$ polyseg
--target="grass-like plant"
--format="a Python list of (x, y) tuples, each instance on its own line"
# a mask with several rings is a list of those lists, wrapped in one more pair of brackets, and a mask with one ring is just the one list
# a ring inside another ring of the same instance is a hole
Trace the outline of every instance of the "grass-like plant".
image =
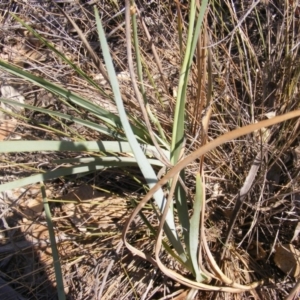
[[(225, 275), (209, 248), (204, 228), (206, 191), (203, 163), (205, 155), (209, 152), (240, 137), (300, 116), (300, 110), (295, 110), (267, 120), (255, 123), (253, 106), (250, 110), (252, 114), (252, 124), (235, 129), (209, 141), (207, 137), (211, 108), (202, 120), (201, 129), (201, 143), (197, 149), (189, 153), (186, 130), (188, 120), (187, 103), (188, 85), (194, 57), (197, 61), (197, 75), (199, 79), (199, 91), (195, 116), (200, 117), (204, 111), (204, 97), (207, 107), (212, 106), (212, 58), (213, 48), (207, 48), (207, 23), (208, 1), (202, 1), (200, 6), (196, 0), (190, 1), (187, 36), (185, 43), (182, 34), (183, 21), (178, 7), (178, 31), (182, 56), (172, 130), (167, 133), (149, 104), (145, 87), (142, 49), (139, 45), (137, 18), (139, 14), (133, 1), (126, 0), (125, 21), (128, 60), (131, 82), (135, 96), (142, 114), (142, 120), (137, 120), (126, 111), (117, 76), (99, 13), (95, 8), (96, 23), (105, 66), (100, 61), (73, 20), (65, 12), (64, 14), (73, 25), (94, 62), (99, 66), (99, 71), (109, 82), (112, 92), (112, 96), (107, 95), (101, 87), (54, 46), (19, 18), (15, 17), (25, 28), (52, 51), (101, 94), (115, 102), (119, 113), (114, 114), (78, 95), (47, 80), (0, 60), (0, 68), (50, 92), (66, 103), (69, 107), (79, 112), (76, 116), (66, 113), (51, 111), (26, 104), (17, 103), (10, 99), (0, 99), (4, 103), (20, 106), (32, 111), (44, 113), (56, 118), (71, 121), (98, 132), (103, 136), (103, 141), (38, 141), (4, 141), (0, 143), (0, 153), (24, 152), (41, 151), (81, 151), (98, 154), (93, 157), (84, 159), (77, 158), (55, 161), (59, 164), (67, 161), (71, 166), (30, 176), (0, 185), (0, 192), (30, 184), (75, 174), (84, 174), (107, 168), (130, 166), (138, 166), (148, 186), (149, 191), (132, 212), (123, 230), (123, 242), (132, 253), (149, 261), (169, 277), (182, 284), (191, 288), (189, 299), (195, 297), (195, 290), (221, 291), (236, 293), (253, 289), (263, 282), (255, 282), (244, 285)], [(156, 238), (153, 242), (154, 255), (146, 253), (132, 246), (127, 240), (128, 231), (133, 220), (140, 213)], [(195, 191), (192, 202), (187, 191), (185, 176), (186, 167), (197, 160), (201, 160), (194, 179)], [(168, 254), (180, 265), (184, 272), (192, 274), (192, 279), (166, 267), (160, 259), (162, 245)], [(143, 216), (142, 209), (153, 197), (154, 201), (153, 208), (159, 220), (158, 228), (154, 228)], [(246, 39), (237, 42), (240, 51), (248, 55), (251, 48)], [(57, 276), (60, 299), (64, 299), (61, 276)], [(154, 166), (159, 166), (166, 174), (159, 180)], [(48, 221), (50, 217), (43, 185), (41, 185)], [(191, 127), (196, 139), (197, 123), (194, 117)], [(250, 71), (249, 66), (245, 65), (243, 70), (246, 82)], [(94, 119), (85, 119), (80, 111), (91, 114)], [(58, 258), (54, 239), (52, 239), (53, 254)], [(203, 97), (203, 82), (207, 83), (207, 93)], [(55, 264), (58, 274), (60, 266)], [(239, 30), (239, 22), (234, 30)], [(51, 221), (48, 228), (51, 230)], [(224, 29), (228, 33), (225, 24)]]

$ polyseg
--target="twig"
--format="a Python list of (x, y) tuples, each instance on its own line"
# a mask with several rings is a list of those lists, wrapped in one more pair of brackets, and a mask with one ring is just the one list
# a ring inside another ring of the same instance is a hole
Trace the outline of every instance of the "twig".
[[(115, 259), (112, 259), (108, 267), (107, 268), (103, 278), (101, 286), (98, 294), (97, 299), (101, 299), (104, 288), (107, 281), (107, 278), (115, 262)], [(117, 255), (119, 253), (123, 244), (123, 243), (121, 240), (118, 244), (116, 251)]]
[(224, 243), (224, 247), (220, 258), (221, 262), (223, 260), (225, 255), (227, 246), (238, 215), (246, 197), (246, 196), (250, 190), (256, 177), (263, 158), (264, 158), (266, 152), (262, 150), (262, 151), (259, 152), (255, 158), (253, 163), (247, 176), (243, 186), (236, 197), (236, 201), (233, 212), (232, 213), (227, 231)]
[(125, 2), (126, 9), (125, 10), (125, 19), (126, 37), (127, 55), (129, 71), (132, 83), (133, 88), (138, 102), (141, 109), (142, 114), (148, 130), (152, 141), (157, 150), (160, 155), (159, 161), (160, 159), (164, 164), (169, 166), (170, 164), (169, 160), (165, 155), (161, 149), (155, 137), (149, 120), (148, 115), (137, 84), (133, 67), (133, 63), (131, 47), (130, 24), (130, 2), (131, 1), (127, 0)]
[(286, 300), (294, 300), (299, 299), (300, 287), (300, 279), (299, 279), (294, 287), (291, 291), (289, 295), (284, 299)]

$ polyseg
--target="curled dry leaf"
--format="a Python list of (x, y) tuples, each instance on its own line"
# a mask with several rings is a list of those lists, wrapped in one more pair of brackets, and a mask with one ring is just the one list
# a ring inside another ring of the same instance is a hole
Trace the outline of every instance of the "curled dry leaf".
[(13, 40), (9, 43), (4, 46), (0, 54), (0, 58), (4, 60), (12, 62), (16, 65), (23, 68), (24, 66), (30, 62), (35, 63), (40, 62), (44, 62), (47, 56), (40, 51), (42, 47), (41, 42), (36, 38), (32, 36), (25, 32), (24, 37), (18, 38), (14, 41)]
[[(11, 135), (14, 131), (17, 125), (17, 120), (8, 116), (8, 115), (1, 111), (0, 112), (0, 141), (7, 139), (8, 137), (12, 137)], [(4, 98), (15, 100), (15, 101), (20, 103), (24, 103), (24, 97), (13, 87), (9, 85), (2, 85), (1, 88), (1, 96)], [(23, 108), (17, 105), (9, 105), (1, 102), (0, 104), (2, 109), (5, 111), (17, 113), (17, 114), (22, 112)], [(18, 139), (18, 136), (15, 136), (14, 139)]]
[[(21, 212), (23, 216), (29, 220), (34, 220), (40, 216), (43, 210), (43, 201), (39, 185), (34, 185), (24, 188), (15, 189), (14, 194), (15, 198), (19, 199), (18, 204), (19, 212)], [(46, 192), (47, 196), (50, 196), (51, 193), (49, 189)]]
[[(24, 96), (23, 96), (13, 87), (9, 85), (2, 85), (1, 88), (1, 94), (3, 98), (11, 99), (15, 101), (20, 103), (24, 103)], [(10, 112), (12, 111), (13, 112), (18, 113), (22, 111), (23, 109), (23, 108), (17, 105), (12, 106), (12, 105), (1, 103), (1, 107), (6, 110)]]
[(300, 274), (300, 251), (295, 248), (292, 244), (284, 244), (282, 245), (277, 245), (275, 249), (276, 251), (274, 258), (274, 260), (277, 266), (285, 273), (297, 278)]
[[(43, 200), (41, 196), (40, 188), (38, 184), (29, 186), (18, 188), (12, 190), (8, 190), (0, 193), (0, 202), (4, 203), (10, 207), (10, 210), (16, 211), (18, 215), (20, 215), (25, 218), (29, 220), (34, 220), (42, 215), (43, 207)], [(51, 195), (50, 189), (46, 191), (47, 197)]]
[(10, 139), (11, 136), (14, 132), (17, 125), (17, 120), (13, 119), (5, 120), (1, 120), (1, 115), (0, 118), (0, 141), (7, 140), (5, 139)]
[(48, 228), (46, 225), (38, 224), (40, 223), (35, 223), (24, 218), (22, 222), (20, 227), (22, 232), (26, 238), (26, 239), (34, 244), (38, 242), (39, 242), (45, 246), (48, 246), (49, 242), (49, 233)]
[(300, 231), (300, 222), (298, 222), (296, 227), (294, 233), (293, 237), (291, 241), (292, 242), (298, 238)]

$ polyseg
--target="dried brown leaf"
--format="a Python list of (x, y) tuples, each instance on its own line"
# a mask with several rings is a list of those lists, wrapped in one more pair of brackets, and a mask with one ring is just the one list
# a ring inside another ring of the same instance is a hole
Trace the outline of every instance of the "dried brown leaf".
[(274, 260), (277, 266), (285, 273), (290, 275), (294, 277), (298, 277), (300, 274), (300, 251), (295, 248), (292, 244), (285, 244), (281, 245), (277, 245), (275, 249), (276, 249), (276, 254), (275, 252)]

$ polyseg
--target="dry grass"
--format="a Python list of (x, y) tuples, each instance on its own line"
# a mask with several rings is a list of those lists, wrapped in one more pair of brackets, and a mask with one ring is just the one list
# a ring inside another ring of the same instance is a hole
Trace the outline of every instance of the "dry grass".
[[(237, 221), (231, 236), (231, 247), (220, 264), (230, 278), (244, 284), (250, 281), (264, 279), (265, 285), (254, 291), (236, 295), (199, 292), (199, 299), (284, 299), (296, 283), (295, 277), (284, 274), (273, 261), (275, 245), (292, 243), (299, 249), (299, 238), (295, 230), (299, 221), (300, 197), (299, 167), (300, 159), (299, 122), (293, 120), (270, 129), (268, 142), (264, 146), (263, 137), (258, 133), (226, 144), (205, 156), (207, 199), (206, 232), (210, 248), (218, 259), (234, 206), (234, 201), (258, 152), (265, 146), (266, 152), (253, 185), (238, 213)], [(201, 118), (210, 106), (212, 110), (208, 131), (209, 141), (225, 132), (264, 118), (271, 112), (279, 114), (299, 108), (299, 81), (300, 69), (299, 42), (299, 8), (290, 6), (294, 1), (263, 1), (254, 7), (251, 1), (217, 1), (210, 4), (206, 20), (206, 37), (201, 45), (215, 45), (210, 48), (213, 86), (211, 101), (206, 95), (208, 88), (207, 67), (209, 62), (207, 57), (201, 59), (202, 75), (200, 80), (196, 61), (193, 67), (188, 94), (187, 145), (190, 151), (201, 145)], [(68, 214), (72, 209), (59, 202), (52, 205), (54, 219), (60, 241), (59, 246), (68, 299), (107, 299), (173, 299), (186, 289), (165, 277), (148, 263), (135, 258), (125, 249), (119, 247), (121, 229), (133, 204), (144, 192), (138, 170), (116, 170), (96, 173), (80, 179), (66, 178), (49, 184), (49, 197), (67, 200), (68, 192), (83, 184), (92, 185), (111, 192), (108, 196), (96, 190), (92, 193), (93, 205), (101, 206), (100, 214), (89, 207), (84, 224), (74, 222), (77, 218)], [(116, 108), (108, 97), (111, 93), (109, 87), (99, 75), (76, 33), (50, 1), (7, 2), (0, 4), (0, 18), (3, 34), (0, 40), (0, 57), (64, 86), (115, 112)], [(50, 248), (40, 242), (45, 231), (43, 214), (40, 209), (29, 214), (25, 198), (34, 199), (33, 193), (23, 192), (1, 201), (2, 227), (7, 239), (0, 248), (7, 247), (0, 262), (2, 278), (21, 294), (30, 299), (56, 299)], [(174, 108), (174, 94), (178, 81), (180, 57), (175, 3), (137, 1), (162, 65), (164, 82), (159, 76), (159, 71), (145, 33), (140, 30), (140, 41), (145, 67), (151, 75), (146, 91), (152, 108), (162, 123), (167, 136), (171, 135), (171, 127)], [(123, 9), (123, 1), (96, 1), (101, 13), (116, 69), (120, 75), (121, 87), (127, 110), (138, 119), (141, 115), (128, 79), (123, 12), (117, 15)], [(16, 132), (25, 139), (55, 139), (62, 138), (95, 140), (102, 138), (98, 134), (25, 110), (26, 120), (19, 123)], [(16, 23), (7, 11), (13, 11), (55, 45), (101, 85), (107, 95), (101, 95), (86, 83)], [(74, 19), (101, 59), (92, 5), (80, 0), (81, 4), (60, 3), (61, 7)], [(46, 93), (6, 74), (2, 74), (2, 83), (13, 84), (26, 98), (26, 102), (55, 110), (72, 109)], [(36, 161), (35, 167), (50, 157), (40, 154), (29, 157), (20, 153), (10, 157), (10, 161), (21, 162), (21, 167), (10, 166), (7, 156), (1, 158), (1, 181), (10, 180), (33, 170), (23, 169), (26, 161)], [(132, 243), (151, 252), (150, 234), (141, 220), (137, 220), (131, 234)], [(187, 171), (190, 192), (193, 193), (194, 175), (198, 166), (196, 162)], [(144, 212), (153, 225), (157, 225), (151, 208)], [(186, 22), (188, 17), (186, 5), (181, 4), (182, 19)], [(59, 134), (45, 129), (45, 124), (59, 130)], [(113, 205), (102, 205), (109, 196)], [(39, 235), (29, 239), (30, 232)], [(51, 168), (48, 162), (43, 168)], [(165, 256), (166, 263), (173, 264)], [(80, 211), (81, 217), (87, 213)]]

